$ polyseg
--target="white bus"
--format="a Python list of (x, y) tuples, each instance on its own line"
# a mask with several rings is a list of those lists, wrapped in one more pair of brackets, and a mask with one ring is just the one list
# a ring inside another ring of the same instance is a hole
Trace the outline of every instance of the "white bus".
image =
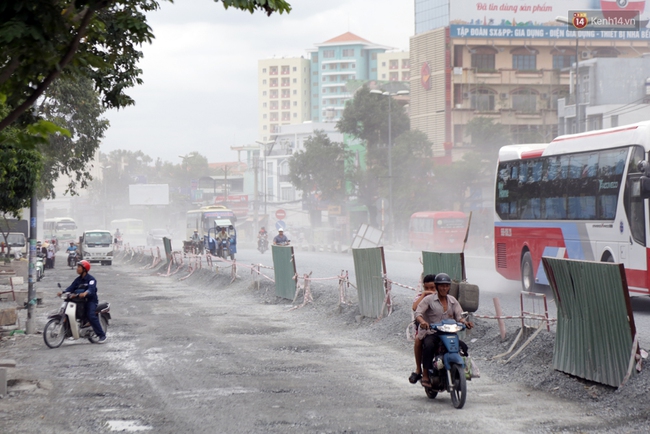
[(77, 234), (77, 226), (74, 220), (68, 217), (58, 218), (45, 219), (43, 225), (44, 240), (48, 240), (57, 239), (57, 247), (63, 247), (66, 243), (78, 241)]
[(542, 256), (620, 263), (624, 264), (630, 294), (650, 295), (648, 201), (642, 197), (640, 162), (647, 161), (650, 148), (650, 121), (631, 125), (558, 137), (549, 144), (506, 146), (500, 149), (495, 189), (495, 266), (497, 271), (508, 279), (521, 280), (524, 290), (532, 290), (536, 284), (549, 284), (541, 263)]

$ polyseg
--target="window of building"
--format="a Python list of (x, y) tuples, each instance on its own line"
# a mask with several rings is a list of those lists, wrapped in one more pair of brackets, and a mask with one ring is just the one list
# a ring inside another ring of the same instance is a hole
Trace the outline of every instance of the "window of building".
[(335, 51), (333, 50), (324, 50), (323, 53), (323, 58), (334, 58), (335, 56)]
[(262, 70), (263, 73), (266, 73), (267, 71), (266, 67), (265, 69), (264, 67)]
[(271, 101), (270, 104), (270, 109), (273, 110), (277, 110), (279, 105), (278, 101), (277, 100), (275, 101)]
[(410, 59), (402, 59), (402, 69), (410, 69)]
[(277, 87), (278, 85), (278, 79), (276, 78), (271, 78), (270, 81), (270, 87)]
[(285, 100), (283, 101), (282, 102), (282, 109), (285, 110), (290, 108), (290, 101), (286, 100)]
[(616, 48), (612, 47), (604, 47), (596, 50), (592, 52), (593, 57), (596, 58), (614, 58), (618, 57), (620, 53)]
[(283, 112), (282, 115), (282, 121), (290, 121), (291, 118), (290, 113), (291, 112)]
[(267, 118), (267, 114), (265, 114), (267, 113), (263, 114), (263, 119), (266, 119)]
[(292, 187), (282, 187), (281, 190), (281, 200), (284, 201), (291, 201), (295, 200), (294, 188)]
[(343, 49), (342, 52), (342, 56), (345, 57), (354, 57), (355, 53), (355, 50), (353, 49)]
[(399, 60), (397, 59), (391, 59), (389, 62), (389, 69), (399, 69)]
[(290, 72), (290, 66), (286, 65), (283, 65), (281, 68), (281, 74), (284, 75), (288, 75)]
[(386, 78), (386, 74), (384, 73), (382, 73), (382, 77), (380, 78), (385, 79)]
[(271, 66), (269, 69), (269, 74), (272, 75), (277, 75), (278, 73), (278, 67), (276, 66)]
[(313, 71), (312, 74), (314, 76), (318, 76), (318, 71)]
[(495, 111), (495, 97), (496, 93), (488, 89), (478, 89), (471, 93), (470, 103), (472, 109), (479, 111)]
[(263, 104), (263, 108), (266, 108), (267, 107), (267, 103), (265, 101)]
[(278, 98), (278, 90), (276, 89), (274, 89), (270, 91), (270, 97), (271, 99), (275, 99)]
[(317, 87), (318, 86), (318, 82), (313, 82), (312, 85), (313, 87)]
[(326, 70), (327, 66), (328, 65), (322, 65), (322, 70)]
[(520, 89), (512, 92), (512, 108), (517, 111), (528, 113), (532, 113), (536, 112), (537, 95), (536, 91), (529, 89)]
[(282, 89), (281, 97), (284, 98), (290, 98), (290, 89)]
[(297, 118), (297, 114), (295, 111), (293, 114), (294, 119), (295, 118)]
[(297, 83), (297, 79), (295, 78), (293, 78), (293, 82), (294, 84)]
[(281, 83), (283, 87), (291, 86), (290, 85), (290, 78), (286, 77), (283, 77)]
[(398, 81), (398, 72), (396, 71), (389, 73), (389, 80), (392, 81)]
[(371, 68), (371, 72), (376, 72), (377, 70), (377, 68)]
[(297, 91), (295, 88), (293, 91), (293, 95), (297, 95)]
[(319, 54), (316, 53), (312, 54), (312, 61), (313, 63), (317, 63), (318, 61), (318, 55)]
[(297, 106), (297, 101), (294, 101), (293, 104), (295, 106)]
[(263, 130), (267, 130), (267, 125), (263, 125)]
[(267, 80), (265, 78), (263, 81), (263, 85), (266, 85), (267, 84)]
[(409, 81), (410, 79), (410, 72), (408, 71), (403, 71), (402, 74), (402, 81)]
[(267, 96), (267, 91), (263, 91), (263, 96)]
[(529, 49), (525, 47), (521, 47), (515, 49), (511, 51), (512, 57), (512, 64), (513, 69), (523, 71), (537, 70), (536, 63), (537, 51)]
[(471, 67), (475, 68), (479, 71), (488, 71), (495, 70), (495, 58), (498, 51), (493, 47), (476, 47), (471, 50)]
[(551, 54), (553, 59), (553, 69), (560, 69), (567, 68), (572, 66), (576, 59), (575, 50), (567, 49), (555, 49), (555, 48), (551, 50)]
[(377, 60), (377, 53), (373, 52), (372, 54), (371, 52), (371, 60)]
[(386, 62), (382, 62), (382, 65), (380, 66), (385, 67), (386, 66)]
[(278, 113), (276, 112), (271, 112), (270, 115), (270, 120), (273, 122), (278, 121)]
[(294, 66), (292, 70), (294, 71), (292, 72), (297, 72), (297, 67)]

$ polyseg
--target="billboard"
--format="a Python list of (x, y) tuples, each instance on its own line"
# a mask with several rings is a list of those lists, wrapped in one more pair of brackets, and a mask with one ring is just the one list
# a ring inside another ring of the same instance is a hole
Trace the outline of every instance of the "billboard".
[(589, 10), (618, 11), (618, 12), (634, 10), (640, 12), (641, 24), (642, 29), (648, 22), (648, 14), (645, 10), (647, 0), (546, 0), (542, 2), (531, 0), (498, 0), (490, 1), (468, 0), (449, 0), (450, 25), (508, 26), (557, 26), (556, 17), (560, 16), (567, 17), (570, 11)]
[(129, 187), (129, 205), (169, 205), (169, 184), (131, 184)]

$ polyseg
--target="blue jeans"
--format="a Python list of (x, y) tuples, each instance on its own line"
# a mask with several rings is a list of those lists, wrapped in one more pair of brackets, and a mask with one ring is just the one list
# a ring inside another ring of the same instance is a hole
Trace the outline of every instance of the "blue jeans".
[(95, 311), (97, 307), (98, 303), (94, 301), (88, 301), (86, 304), (86, 315), (95, 333), (98, 337), (103, 338), (105, 335), (98, 317)]

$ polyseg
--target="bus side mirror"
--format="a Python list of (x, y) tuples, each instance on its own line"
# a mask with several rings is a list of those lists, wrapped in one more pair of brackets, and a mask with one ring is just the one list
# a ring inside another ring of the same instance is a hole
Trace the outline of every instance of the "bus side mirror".
[(646, 199), (650, 198), (650, 177), (646, 176), (641, 176), (640, 181), (639, 179), (640, 187), (640, 196), (645, 199)]

